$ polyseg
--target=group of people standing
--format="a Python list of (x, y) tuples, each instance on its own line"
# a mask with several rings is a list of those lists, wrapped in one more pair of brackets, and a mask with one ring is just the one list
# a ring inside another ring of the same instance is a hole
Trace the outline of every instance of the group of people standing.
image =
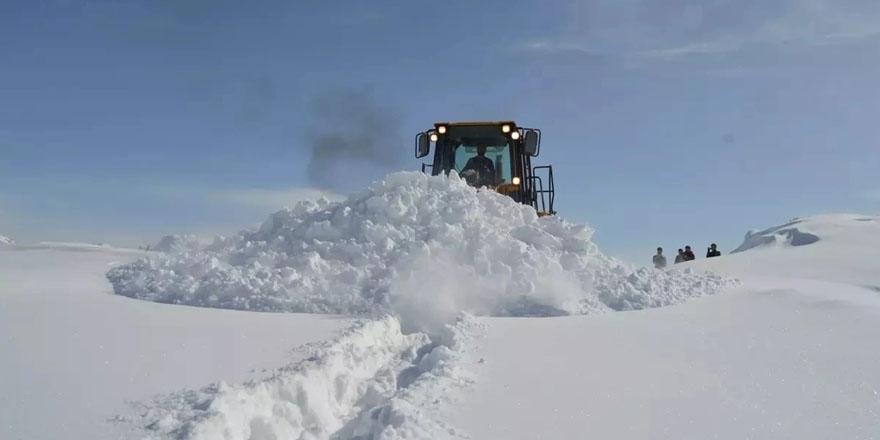
[[(678, 249), (678, 253), (675, 258), (674, 263), (676, 264), (688, 261), (696, 260), (695, 254), (689, 245), (682, 249)], [(662, 247), (658, 247), (657, 251), (652, 260), (656, 269), (663, 269), (667, 266), (666, 257), (664, 256)], [(719, 257), (721, 254), (715, 243), (712, 243), (707, 250), (706, 258)]]

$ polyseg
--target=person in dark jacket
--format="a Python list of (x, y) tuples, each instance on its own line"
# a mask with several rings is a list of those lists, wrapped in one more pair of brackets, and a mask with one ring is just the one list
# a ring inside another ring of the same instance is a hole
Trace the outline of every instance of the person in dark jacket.
[(691, 261), (695, 260), (695, 255), (692, 250), (690, 246), (686, 246), (685, 248), (684, 255), (684, 261)]
[(708, 249), (707, 252), (707, 258), (717, 257), (722, 255), (721, 254), (717, 249), (716, 243), (712, 243)]
[(495, 166), (493, 161), (485, 155), (487, 151), (487, 146), (477, 146), (477, 155), (469, 159), (462, 171), (463, 175), (466, 171), (473, 170), (477, 175), (476, 182), (478, 186), (491, 185), (495, 183)]
[(675, 258), (674, 263), (674, 264), (678, 264), (686, 260), (685, 259), (685, 258), (683, 249), (678, 248), (678, 253)]
[(656, 269), (664, 269), (667, 264), (665, 256), (661, 253), (663, 252), (662, 247), (657, 247), (657, 254), (654, 255), (652, 259), (654, 265)]

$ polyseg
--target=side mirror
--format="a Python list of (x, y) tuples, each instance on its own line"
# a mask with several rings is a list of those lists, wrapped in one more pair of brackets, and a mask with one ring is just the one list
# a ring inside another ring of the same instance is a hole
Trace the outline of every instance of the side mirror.
[(415, 154), (416, 158), (421, 158), (427, 156), (430, 150), (430, 141), (429, 137), (427, 133), (424, 132), (417, 135), (416, 146), (416, 150)]
[(523, 144), (523, 149), (524, 153), (530, 156), (537, 156), (539, 152), (540, 142), (540, 135), (538, 131), (530, 129), (528, 129), (525, 134)]

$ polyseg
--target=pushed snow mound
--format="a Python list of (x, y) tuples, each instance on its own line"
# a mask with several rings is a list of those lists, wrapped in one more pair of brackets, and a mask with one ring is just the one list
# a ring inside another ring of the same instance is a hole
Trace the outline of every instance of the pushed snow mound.
[(826, 239), (837, 240), (858, 240), (860, 236), (875, 236), (880, 233), (880, 217), (849, 214), (828, 214), (809, 217), (795, 218), (782, 225), (766, 229), (761, 231), (751, 230), (747, 232), (742, 244), (731, 253), (736, 253), (760, 247), (794, 247), (810, 245)]
[(161, 302), (248, 310), (368, 314), (394, 309), (418, 322), (429, 318), (445, 322), (463, 309), (477, 314), (507, 316), (537, 315), (541, 316), (642, 308), (676, 303), (688, 297), (714, 293), (731, 281), (716, 275), (690, 272), (644, 270), (633, 274), (624, 266), (602, 255), (591, 241), (592, 229), (553, 217), (538, 218), (535, 211), (495, 192), (473, 189), (456, 176), (429, 176), (415, 172), (395, 173), (337, 204), (324, 200), (302, 202), (294, 208), (273, 213), (259, 229), (241, 232), (229, 238), (219, 237), (205, 249), (148, 257), (112, 270), (107, 274), (117, 294)]

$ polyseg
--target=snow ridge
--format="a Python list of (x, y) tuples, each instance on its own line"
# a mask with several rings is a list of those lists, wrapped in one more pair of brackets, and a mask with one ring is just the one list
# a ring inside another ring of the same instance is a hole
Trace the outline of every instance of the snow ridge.
[(784, 224), (762, 230), (751, 230), (747, 232), (742, 244), (731, 253), (737, 253), (758, 248), (790, 248), (811, 245), (821, 242), (834, 241), (846, 242), (848, 246), (857, 245), (876, 236), (880, 230), (880, 217), (855, 214), (824, 214), (820, 215), (793, 218)]
[(452, 387), (467, 383), (458, 373), (456, 360), (464, 347), (467, 318), (462, 318), (456, 326), (447, 326), (444, 336), (433, 342), (423, 333), (403, 334), (398, 321), (391, 316), (369, 321), (360, 321), (334, 341), (318, 349), (314, 355), (299, 364), (280, 370), (270, 378), (240, 385), (217, 384), (198, 391), (187, 391), (142, 404), (142, 422), (151, 439), (240, 439), (263, 440), (286, 438), (293, 439), (350, 439), (459, 438), (454, 430), (433, 417), (428, 406), (438, 404), (438, 398)]
[(641, 271), (634, 274), (627, 267), (601, 254), (590, 240), (593, 231), (586, 226), (569, 223), (557, 217), (538, 218), (534, 210), (496, 192), (473, 189), (456, 176), (429, 176), (416, 172), (399, 172), (337, 204), (324, 200), (302, 202), (298, 206), (273, 213), (259, 229), (219, 238), (203, 249), (185, 249), (171, 254), (151, 256), (111, 270), (107, 275), (117, 294), (159, 302), (248, 310), (375, 315), (389, 310), (419, 312), (429, 309), (443, 315), (440, 324), (462, 311), (494, 316), (547, 316), (633, 309), (672, 304), (692, 296), (714, 293), (731, 280), (716, 276), (681, 272)]
[(802, 231), (796, 226), (803, 222), (798, 219), (794, 219), (786, 224), (761, 231), (753, 230), (747, 231), (743, 243), (731, 253), (737, 253), (758, 247), (775, 245), (803, 246), (818, 242), (820, 238), (812, 233)]

